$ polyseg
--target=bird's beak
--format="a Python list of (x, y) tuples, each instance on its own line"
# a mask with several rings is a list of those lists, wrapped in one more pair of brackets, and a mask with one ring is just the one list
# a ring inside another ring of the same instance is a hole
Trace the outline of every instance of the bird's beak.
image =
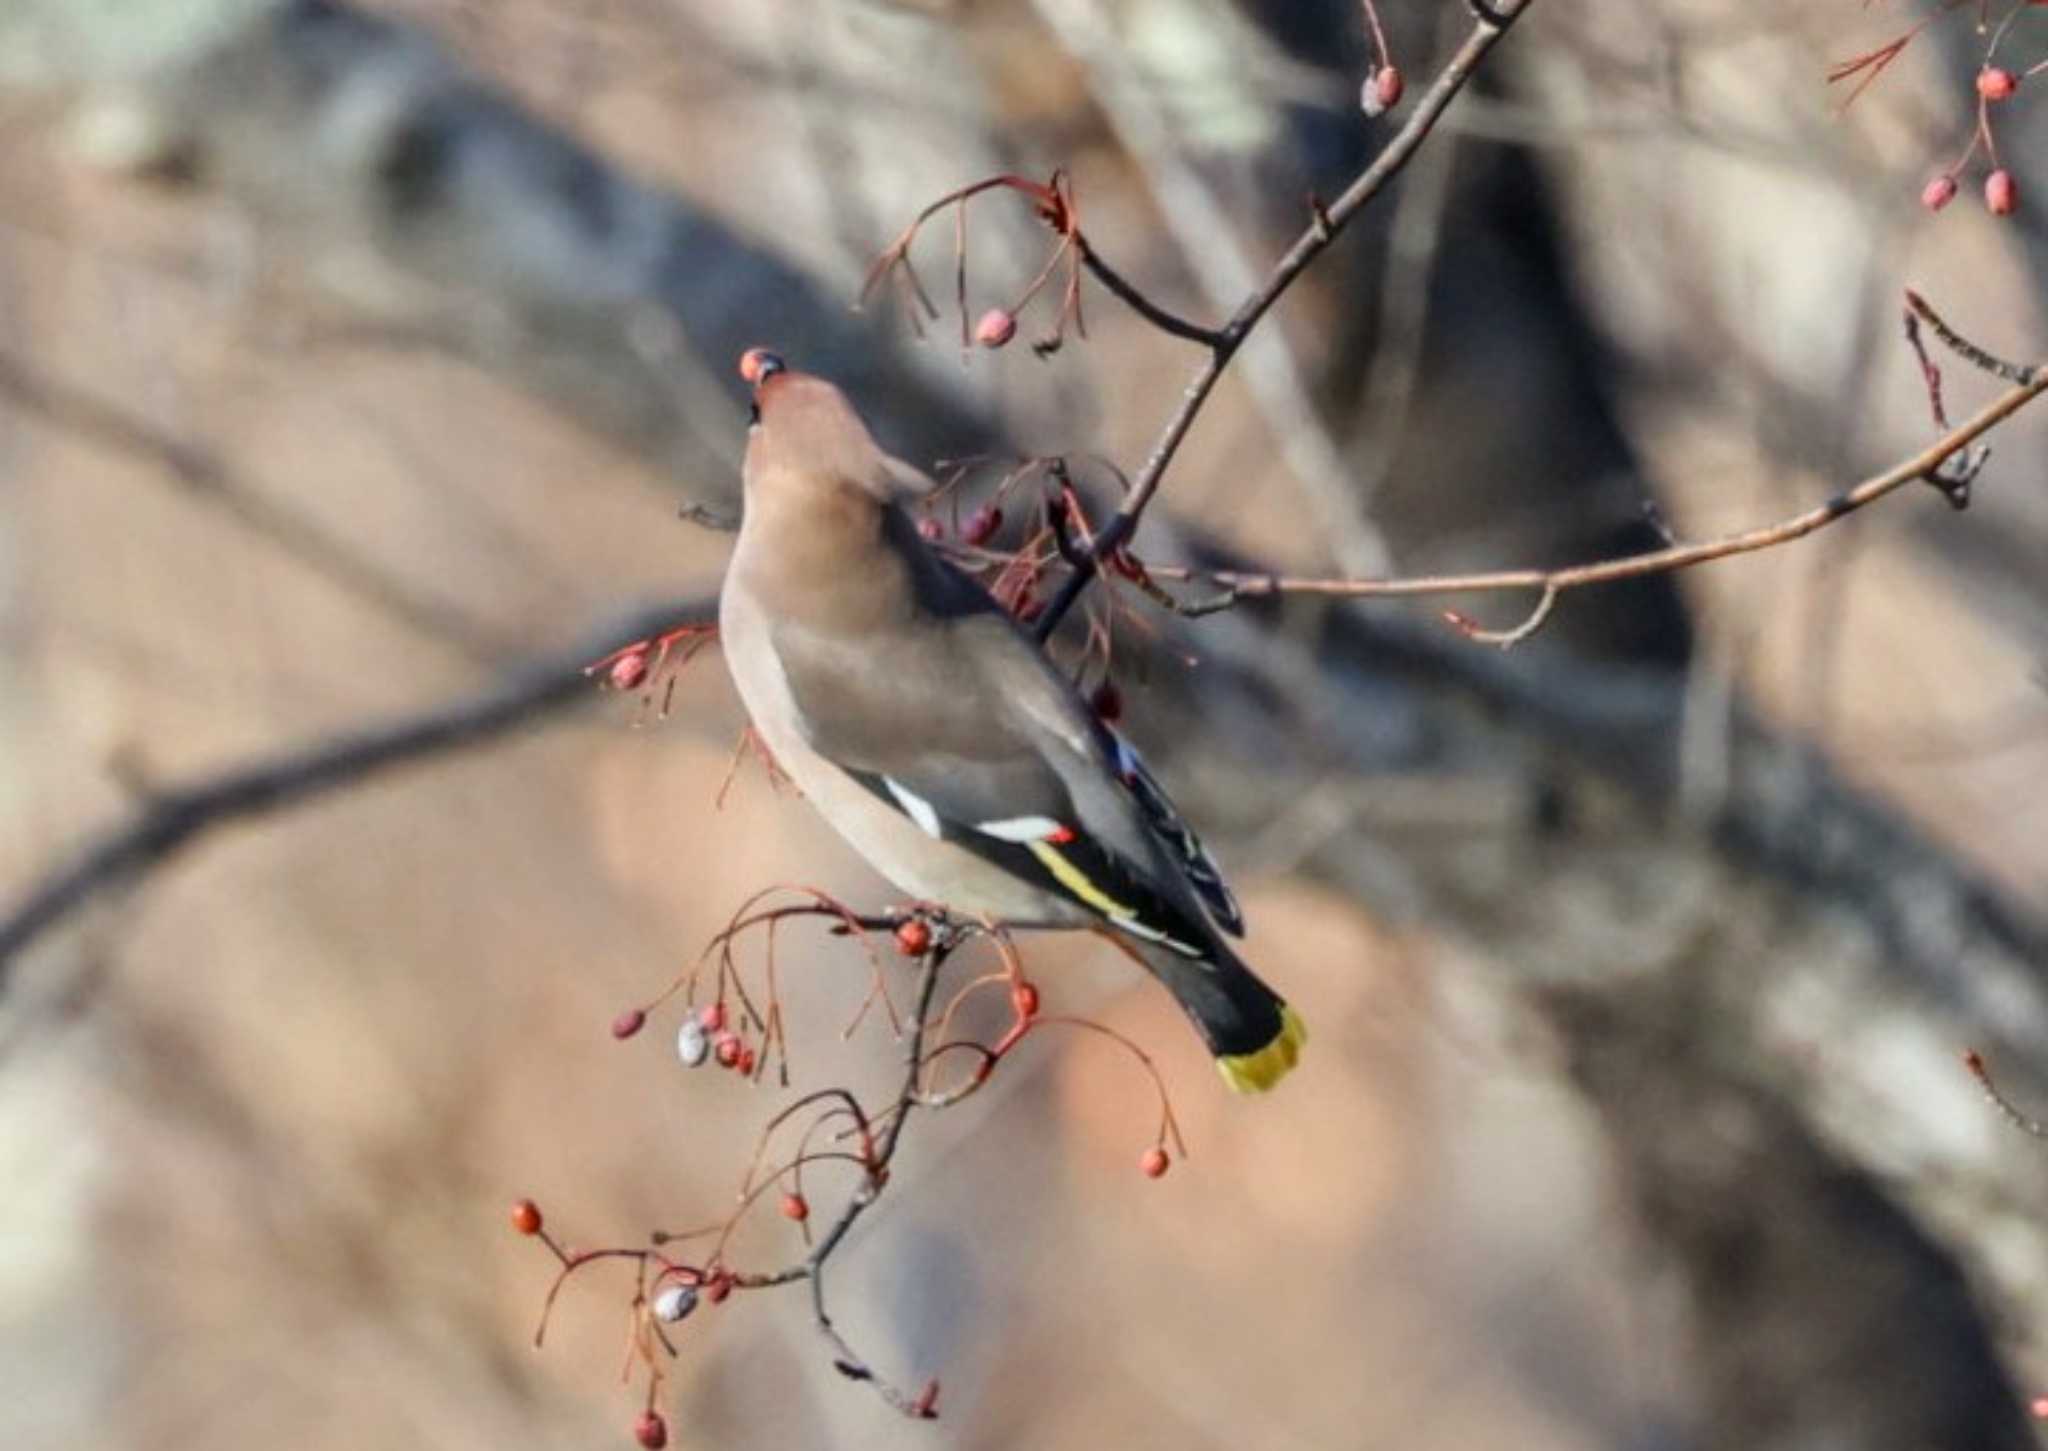
[(752, 347), (741, 358), (740, 370), (743, 377), (757, 392), (764, 383), (776, 374), (787, 371), (787, 366), (780, 355), (764, 347)]

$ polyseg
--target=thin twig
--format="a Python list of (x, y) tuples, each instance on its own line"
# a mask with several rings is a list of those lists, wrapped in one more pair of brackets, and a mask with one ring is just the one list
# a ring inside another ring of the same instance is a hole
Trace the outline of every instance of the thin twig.
[(1977, 1080), (1992, 1105), (2011, 1123), (2023, 1132), (2036, 1139), (2048, 1139), (2048, 1125), (2024, 1112), (2009, 1099), (1993, 1078), (1988, 1064), (1981, 1053), (1973, 1049), (1965, 1053), (1964, 1062), (1967, 1069)]
[(1088, 241), (1085, 234), (1077, 233), (1075, 240), (1082, 261), (1096, 278), (1112, 293), (1154, 326), (1171, 335), (1202, 344), (1212, 349), (1220, 345), (1223, 339), (1221, 330), (1188, 321), (1157, 304), (1107, 263)]
[(2009, 383), (2023, 385), (2030, 383), (2041, 370), (2039, 366), (2026, 367), (2006, 361), (1964, 337), (1948, 324), (1918, 292), (1908, 289), (1905, 293), (1905, 300), (1910, 310), (1925, 322), (1943, 344), (1975, 366)]
[(1410, 597), (1457, 593), (1528, 591), (1540, 596), (1531, 616), (1512, 630), (1486, 631), (1460, 617), (1452, 622), (1481, 642), (1512, 646), (1540, 625), (1559, 594), (1576, 588), (1672, 572), (1714, 560), (1775, 547), (1811, 534), (1913, 482), (1937, 479), (1944, 464), (2048, 390), (2048, 366), (2022, 370), (2027, 379), (1922, 451), (1802, 512), (1773, 524), (1699, 542), (1555, 570), (1523, 569), (1389, 579), (1316, 578), (1231, 570), (1204, 570), (1146, 562), (1146, 572), (1155, 577), (1214, 586), (1222, 595), (1178, 606), (1182, 614), (1201, 615), (1232, 607), (1244, 600), (1294, 594), (1358, 598)]
[(894, 1109), (878, 1137), (866, 1181), (849, 1197), (840, 1212), (803, 1261), (772, 1273), (736, 1276), (735, 1283), (743, 1288), (758, 1289), (805, 1280), (810, 1284), (814, 1323), (833, 1351), (833, 1366), (846, 1378), (870, 1384), (889, 1406), (909, 1417), (928, 1420), (933, 1415), (929, 1391), (913, 1398), (875, 1371), (835, 1326), (825, 1299), (825, 1266), (856, 1223), (877, 1201), (909, 1116), (922, 1101), (919, 1091), (932, 1004), (943, 966), (961, 938), (950, 928), (942, 929), (922, 961), (905, 1048), (905, 1078)]
[(590, 660), (626, 641), (651, 637), (682, 619), (715, 616), (716, 601), (700, 598), (638, 611), (592, 634), (584, 644), (513, 671), (503, 682), (478, 695), (385, 724), (337, 734), (155, 795), (133, 819), (108, 831), (44, 878), (0, 918), (0, 994), (6, 990), (11, 965), (26, 948), (92, 899), (127, 884), (217, 827), (288, 808), (404, 764), (488, 742), (595, 694), (584, 672)]
[[(1155, 82), (1121, 42), (1110, 0), (1033, 0), (1069, 53), (1084, 58), (1105, 117), (1142, 176), (1161, 220), (1200, 285), (1209, 309), (1227, 315), (1259, 287), (1271, 264), (1255, 262), (1233, 210), (1190, 157)], [(1342, 452), (1316, 408), (1305, 372), (1280, 320), (1250, 334), (1232, 365), (1275, 445), (1284, 468), (1299, 484), (1336, 570), (1355, 575), (1386, 573), (1392, 566), (1387, 542), (1363, 512)], [(1308, 202), (1312, 216), (1322, 205), (1311, 195)]]
[(1294, 282), (1366, 204), (1376, 197), (1410, 160), (1489, 51), (1534, 0), (1517, 0), (1483, 12), (1478, 23), (1419, 101), (1409, 119), (1376, 158), (1327, 209), (1319, 209), (1311, 224), (1276, 264), (1264, 283), (1238, 307), (1211, 346), (1210, 353), (1194, 374), (1117, 513), (1099, 531), (1085, 567), (1070, 572), (1036, 624), (1037, 639), (1045, 640), (1065, 617), (1109, 554), (1127, 541), (1219, 379), (1246, 337)]

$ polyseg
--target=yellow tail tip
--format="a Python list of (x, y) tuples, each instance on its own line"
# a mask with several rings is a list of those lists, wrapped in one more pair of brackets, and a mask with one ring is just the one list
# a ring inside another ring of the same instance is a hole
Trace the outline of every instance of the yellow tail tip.
[(1262, 1048), (1248, 1054), (1219, 1056), (1216, 1061), (1220, 1073), (1233, 1090), (1240, 1093), (1264, 1092), (1271, 1089), (1296, 1066), (1307, 1039), (1307, 1032), (1304, 1022), (1291, 1006), (1283, 1004), (1281, 1010), (1282, 1025), (1278, 1034)]

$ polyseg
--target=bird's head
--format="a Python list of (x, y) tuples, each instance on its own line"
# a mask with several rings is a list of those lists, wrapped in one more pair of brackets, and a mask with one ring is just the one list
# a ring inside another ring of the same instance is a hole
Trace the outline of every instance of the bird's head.
[(743, 354), (739, 371), (753, 386), (754, 398), (745, 463), (745, 485), (750, 496), (857, 490), (880, 503), (926, 493), (935, 485), (927, 475), (883, 451), (846, 395), (829, 381), (790, 369), (779, 354), (758, 346)]

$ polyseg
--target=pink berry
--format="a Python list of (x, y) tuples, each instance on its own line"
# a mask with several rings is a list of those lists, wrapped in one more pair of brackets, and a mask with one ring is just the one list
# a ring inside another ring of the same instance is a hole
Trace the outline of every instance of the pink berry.
[(649, 1409), (635, 1421), (634, 1434), (637, 1444), (649, 1451), (658, 1451), (667, 1445), (668, 1437), (667, 1427), (664, 1419), (659, 1412)]
[(787, 1193), (782, 1198), (780, 1208), (784, 1217), (799, 1223), (807, 1219), (809, 1215), (809, 1206), (804, 1196), (794, 1193)]
[(1385, 110), (1397, 106), (1404, 93), (1405, 87), (1403, 74), (1397, 67), (1389, 64), (1379, 71), (1375, 84), (1377, 96)]
[(1953, 175), (1945, 173), (1931, 178), (1926, 184), (1921, 195), (1922, 205), (1930, 211), (1939, 211), (1950, 203), (1958, 193), (1958, 183)]
[(2011, 214), (2017, 208), (2017, 192), (2015, 180), (2008, 170), (2000, 168), (1993, 171), (1987, 176), (1984, 186), (1985, 205), (1992, 214), (2002, 216)]
[(981, 346), (992, 350), (1001, 348), (1013, 340), (1017, 327), (1015, 315), (1002, 308), (992, 308), (985, 312), (977, 322), (974, 332), (974, 340)]
[(1001, 509), (993, 505), (983, 505), (970, 515), (962, 530), (962, 539), (967, 545), (977, 547), (983, 545), (998, 531), (1004, 519)]
[(726, 1011), (722, 1002), (712, 1002), (699, 1010), (698, 1019), (702, 1027), (708, 1032), (715, 1033), (724, 1028), (726, 1021)]
[(646, 651), (636, 649), (622, 655), (612, 663), (609, 674), (609, 681), (614, 688), (623, 691), (635, 690), (646, 680), (649, 669)]
[(1170, 1166), (1170, 1159), (1164, 1147), (1156, 1146), (1142, 1156), (1140, 1162), (1140, 1170), (1146, 1177), (1156, 1179), (1164, 1175)]
[(639, 1032), (645, 1023), (645, 1012), (635, 1007), (620, 1013), (613, 1021), (610, 1027), (611, 1034), (616, 1039), (624, 1040), (633, 1036)]
[(928, 543), (937, 542), (944, 537), (944, 527), (937, 518), (926, 516), (919, 519), (916, 527), (919, 537)]
[(1976, 87), (1980, 96), (1989, 101), (2003, 101), (2013, 95), (2018, 85), (2018, 78), (2011, 72), (2000, 67), (1988, 66), (1978, 72)]
[(1361, 109), (1368, 118), (1375, 118), (1398, 105), (1405, 91), (1404, 78), (1399, 68), (1390, 64), (1380, 67), (1368, 75), (1361, 89), (1360, 99)]

